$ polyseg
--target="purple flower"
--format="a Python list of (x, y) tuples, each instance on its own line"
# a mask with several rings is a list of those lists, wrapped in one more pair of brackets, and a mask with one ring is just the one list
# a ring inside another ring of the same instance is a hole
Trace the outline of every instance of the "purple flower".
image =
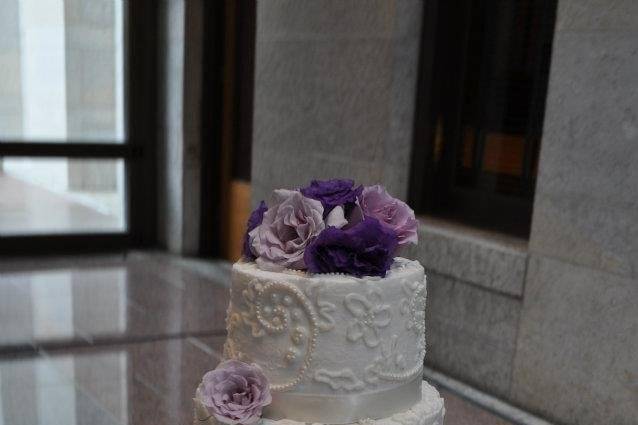
[(349, 212), (357, 198), (361, 193), (364, 187), (360, 186), (354, 189), (354, 181), (347, 179), (333, 179), (324, 181), (318, 180), (312, 180), (310, 186), (300, 189), (301, 193), (308, 198), (319, 200), (322, 204), (324, 208), (324, 218), (337, 206), (343, 206), (346, 214)]
[(418, 223), (415, 217), (414, 212), (407, 204), (389, 195), (383, 187), (378, 185), (365, 187), (359, 199), (359, 203), (364, 215), (368, 217), (374, 217), (382, 224), (396, 233), (399, 245), (410, 243), (416, 244), (418, 240), (417, 231)]
[(229, 360), (222, 363), (214, 370), (207, 372), (204, 376), (202, 382), (201, 402), (208, 408), (218, 421), (232, 425), (236, 424), (249, 425), (258, 421), (262, 413), (262, 408), (272, 402), (270, 391), (269, 382), (258, 365), (245, 363), (235, 360)]
[(347, 230), (330, 227), (324, 230), (306, 249), (304, 259), (310, 272), (315, 273), (347, 273), (358, 277), (365, 276), (379, 276), (384, 277), (392, 264), (395, 250), (397, 246), (396, 234), (373, 218), (368, 217)]
[(304, 197), (299, 191), (293, 191), (280, 189), (274, 191), (271, 206), (264, 214), (262, 223), (249, 233), (252, 251), (257, 255), (257, 263), (261, 268), (273, 270), (286, 268), (305, 269), (304, 256), (305, 247), (326, 227), (323, 217), (323, 207), (319, 201)]
[(251, 249), (251, 243), (249, 232), (256, 228), (262, 223), (264, 214), (267, 210), (267, 207), (264, 201), (262, 200), (257, 208), (251, 213), (249, 218), (247, 222), (247, 228), (246, 232), (244, 236), (243, 251), (243, 255), (246, 259), (253, 260), (257, 257), (256, 256)]

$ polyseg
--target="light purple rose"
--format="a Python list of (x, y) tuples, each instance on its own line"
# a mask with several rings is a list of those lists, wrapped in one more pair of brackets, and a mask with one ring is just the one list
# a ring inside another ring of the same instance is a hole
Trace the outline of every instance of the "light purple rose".
[[(262, 223), (249, 233), (252, 246), (252, 250), (257, 256), (257, 263), (262, 269), (277, 270), (289, 268), (302, 270), (306, 268), (304, 260), (304, 251), (307, 245), (315, 239), (320, 232), (324, 230), (327, 225), (323, 218), (323, 207), (320, 201), (304, 197), (299, 191), (280, 189), (274, 191), (270, 207), (264, 214)], [(344, 225), (343, 210), (337, 218), (337, 211), (326, 218), (330, 223), (334, 220), (337, 228)]]
[(416, 244), (418, 240), (417, 232), (418, 224), (413, 210), (405, 203), (389, 195), (385, 189), (379, 185), (365, 187), (359, 199), (359, 204), (364, 215), (375, 218), (383, 225), (391, 229), (396, 233), (399, 245), (410, 243)]
[(272, 400), (268, 380), (258, 365), (245, 363), (235, 360), (229, 360), (222, 363), (214, 370), (207, 372), (204, 376), (202, 382), (201, 402), (207, 407), (219, 422), (232, 425), (236, 424), (249, 425), (256, 423), (261, 417), (263, 407), (269, 405)]

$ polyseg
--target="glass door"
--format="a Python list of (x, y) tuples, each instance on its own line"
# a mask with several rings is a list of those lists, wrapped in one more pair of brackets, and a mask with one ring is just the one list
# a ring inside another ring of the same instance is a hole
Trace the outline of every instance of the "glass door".
[(3, 0), (0, 16), (0, 142), (0, 237), (3, 241), (43, 237), (71, 237), (93, 235), (93, 240), (118, 238), (122, 241), (131, 234), (131, 169), (142, 153), (131, 140), (129, 121), (129, 35), (127, 30), (130, 10), (128, 3), (121, 0)]

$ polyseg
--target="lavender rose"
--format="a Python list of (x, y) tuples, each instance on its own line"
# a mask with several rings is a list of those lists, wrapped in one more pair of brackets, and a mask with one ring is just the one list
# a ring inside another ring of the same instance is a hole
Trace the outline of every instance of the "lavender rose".
[(393, 256), (397, 246), (397, 239), (394, 232), (381, 224), (374, 218), (368, 217), (347, 230), (330, 227), (324, 230), (307, 248), (304, 257), (309, 271), (313, 273), (347, 273), (358, 277), (367, 276), (379, 276), (384, 277), (391, 266), (393, 261)]
[(266, 203), (262, 200), (258, 206), (251, 214), (247, 222), (247, 228), (246, 232), (244, 236), (244, 240), (242, 253), (245, 259), (254, 260), (256, 257), (251, 248), (249, 232), (259, 226), (263, 220), (263, 216), (267, 209)]
[(229, 360), (220, 364), (215, 370), (207, 372), (204, 376), (202, 382), (201, 402), (208, 408), (218, 421), (232, 425), (237, 424), (248, 425), (256, 423), (260, 418), (263, 407), (269, 405), (272, 400), (268, 381), (260, 367), (255, 364), (249, 364), (234, 360)]
[(262, 268), (274, 270), (285, 268), (302, 269), (306, 268), (303, 256), (306, 247), (326, 226), (323, 217), (323, 207), (319, 201), (304, 197), (299, 191), (294, 191), (281, 189), (274, 191), (271, 206), (264, 214), (262, 223), (249, 233), (252, 250), (257, 256), (257, 263)]
[(301, 193), (305, 196), (312, 199), (318, 200), (322, 203), (324, 210), (324, 218), (337, 206), (343, 206), (345, 214), (349, 213), (357, 198), (361, 193), (364, 187), (360, 186), (354, 189), (354, 181), (347, 179), (332, 179), (323, 181), (317, 180), (312, 180), (310, 186), (300, 189)]
[(377, 218), (381, 224), (390, 229), (396, 233), (399, 245), (410, 243), (416, 244), (418, 240), (417, 231), (418, 223), (415, 217), (414, 212), (407, 204), (389, 195), (383, 186), (375, 185), (364, 188), (359, 199), (359, 204), (365, 216)]

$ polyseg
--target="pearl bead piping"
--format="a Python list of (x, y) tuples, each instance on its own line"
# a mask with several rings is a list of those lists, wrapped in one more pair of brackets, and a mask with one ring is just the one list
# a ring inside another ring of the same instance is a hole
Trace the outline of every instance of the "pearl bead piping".
[[(310, 334), (308, 340), (308, 344), (303, 364), (298, 371), (296, 377), (292, 380), (283, 384), (274, 384), (270, 387), (272, 391), (279, 392), (287, 391), (293, 388), (299, 384), (307, 371), (311, 366), (316, 345), (318, 334), (317, 317), (312, 305), (302, 292), (296, 287), (290, 284), (283, 282), (274, 281), (253, 285), (256, 291), (255, 310), (255, 316), (259, 323), (270, 333), (279, 333), (289, 329), (289, 319), (285, 308), (281, 306), (277, 306), (272, 309), (272, 314), (273, 318), (268, 321), (263, 316), (263, 301), (270, 292), (272, 301), (278, 300), (282, 297), (274, 297), (279, 293), (273, 292), (278, 290), (288, 294), (283, 297), (285, 305), (287, 302), (286, 297), (291, 297), (295, 299), (305, 312), (309, 322), (310, 328)], [(288, 363), (294, 361), (294, 358), (289, 351), (284, 359)], [(300, 329), (299, 327), (293, 331), (299, 333)], [(291, 298), (290, 303), (291, 306), (293, 301)], [(278, 319), (276, 323), (274, 319)]]

